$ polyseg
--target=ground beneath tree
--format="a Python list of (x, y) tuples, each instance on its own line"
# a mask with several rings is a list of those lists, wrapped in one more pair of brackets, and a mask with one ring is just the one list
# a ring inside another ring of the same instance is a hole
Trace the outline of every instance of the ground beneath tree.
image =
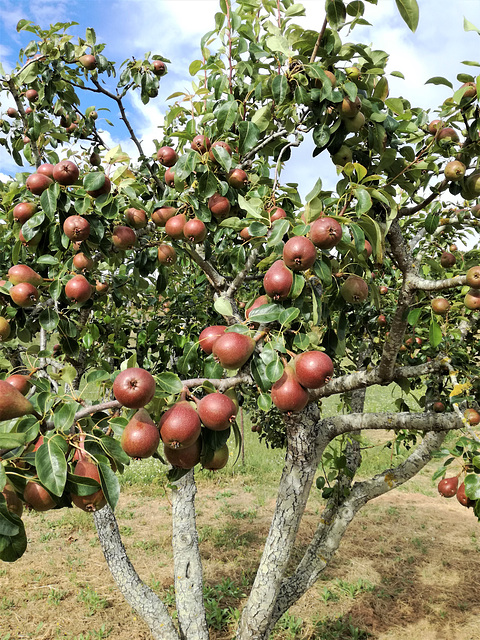
[[(396, 490), (368, 505), (350, 527), (342, 543), (340, 551), (322, 579), (292, 610), (272, 636), (276, 639), (361, 640), (368, 638), (383, 640), (478, 640), (480, 624), (480, 585), (480, 527), (472, 513), (453, 500)], [(118, 593), (103, 560), (90, 516), (75, 510), (64, 510), (43, 514), (28, 513), (25, 518), (29, 542), (27, 553), (16, 564), (0, 564), (0, 640), (103, 640), (151, 640), (147, 630)], [(199, 487), (198, 522), (205, 568), (208, 614), (214, 640), (231, 639), (234, 622), (253, 577), (274, 504), (272, 496), (260, 494), (237, 478)], [(167, 495), (156, 499), (143, 496), (138, 490), (122, 494), (117, 513), (126, 548), (142, 579), (173, 604), (170, 535), (170, 507)], [(322, 508), (313, 498), (308, 507), (298, 542), (297, 555), (310, 538)]]

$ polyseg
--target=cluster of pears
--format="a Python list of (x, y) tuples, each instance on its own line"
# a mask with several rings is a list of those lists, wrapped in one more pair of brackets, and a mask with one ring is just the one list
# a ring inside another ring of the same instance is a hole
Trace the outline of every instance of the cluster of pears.
[[(155, 209), (151, 217), (155, 225), (164, 229), (166, 235), (173, 240), (185, 240), (192, 244), (197, 244), (203, 242), (207, 234), (207, 228), (204, 222), (197, 217), (190, 218), (183, 212), (172, 206), (165, 205)], [(221, 149), (221, 153), (232, 155), (232, 149), (227, 142), (219, 140), (212, 143), (207, 136), (200, 134), (194, 137), (191, 143), (191, 148), (202, 155), (207, 154), (210, 161), (218, 164), (217, 152)], [(178, 158), (178, 153), (172, 147), (162, 146), (157, 152), (157, 159), (166, 169), (164, 176), (165, 183), (169, 187), (175, 187), (175, 175), (174, 168)], [(207, 204), (212, 215), (218, 223), (231, 215), (231, 205), (229, 199), (218, 192), (209, 197)], [(226, 177), (228, 184), (235, 189), (240, 189), (248, 186), (248, 176), (244, 170), (237, 167), (229, 171)], [(160, 263), (164, 265), (172, 265), (176, 259), (175, 249), (171, 245), (161, 244), (158, 249), (158, 258)]]
[[(116, 398), (123, 406), (138, 410), (126, 425), (121, 437), (121, 445), (126, 454), (135, 459), (149, 457), (155, 454), (161, 439), (164, 445), (165, 458), (174, 466), (184, 469), (190, 469), (200, 462), (202, 451), (202, 426), (213, 431), (220, 431), (228, 429), (231, 423), (235, 419), (238, 407), (229, 395), (218, 392), (209, 394), (199, 400), (190, 394), (193, 403), (187, 400), (187, 391), (183, 392), (179, 400), (163, 414), (157, 426), (144, 407), (152, 400), (155, 392), (155, 381), (152, 375), (145, 370), (137, 367), (130, 367), (119, 373), (114, 382), (113, 391)], [(220, 449), (216, 450), (210, 458), (203, 460), (203, 467), (209, 469), (221, 469), (228, 462), (228, 447), (224, 444)]]
[(474, 507), (476, 501), (469, 498), (465, 492), (465, 484), (463, 481), (459, 486), (459, 479), (456, 475), (455, 477), (443, 478), (438, 484), (438, 492), (444, 497), (449, 498), (456, 496), (459, 503), (467, 508)]
[[(286, 412), (300, 411), (306, 406), (309, 400), (308, 389), (317, 389), (324, 385), (332, 376), (334, 368), (331, 358), (322, 351), (307, 351), (295, 356), (292, 361), (284, 366), (284, 371), (280, 379), (274, 383), (271, 389), (271, 397), (273, 402), (279, 410)], [(206, 354), (213, 354), (214, 358), (226, 369), (238, 369), (246, 363), (255, 350), (256, 340), (245, 334), (232, 331), (226, 331), (227, 327), (223, 325), (214, 325), (206, 328), (199, 334), (199, 345)]]
[[(39, 418), (31, 402), (25, 397), (31, 386), (30, 375), (14, 374), (4, 380), (0, 380), (0, 421), (9, 420), (27, 415), (33, 415)], [(2, 492), (6, 500), (7, 508), (21, 517), (24, 502), (36, 511), (46, 511), (55, 507), (57, 503), (52, 496), (41, 483), (36, 475), (30, 475), (20, 497), (10, 483), (6, 484)], [(78, 476), (91, 478), (100, 485), (100, 478), (97, 466), (89, 459), (88, 454), (79, 446), (71, 457), (72, 452), (70, 447), (66, 455), (70, 458), (73, 465), (73, 473)], [(87, 496), (82, 496), (71, 493), (70, 497), (74, 505), (85, 511), (93, 511), (100, 508), (106, 504), (105, 498), (101, 488)], [(26, 450), (35, 453), (43, 447), (49, 447), (42, 434)]]

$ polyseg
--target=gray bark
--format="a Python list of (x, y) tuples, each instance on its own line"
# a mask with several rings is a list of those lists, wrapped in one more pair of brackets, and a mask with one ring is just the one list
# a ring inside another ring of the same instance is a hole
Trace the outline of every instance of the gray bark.
[(176, 604), (181, 638), (187, 640), (208, 640), (209, 635), (206, 619), (203, 594), (203, 574), (198, 542), (195, 513), (195, 503), (196, 487), (192, 470), (176, 482), (173, 490), (172, 507), (172, 539), (174, 562)]
[(311, 403), (301, 414), (295, 414), (286, 417), (287, 449), (284, 467), (278, 490), (276, 506), (271, 525), (255, 580), (247, 603), (243, 611), (237, 632), (237, 640), (260, 640), (266, 638), (270, 625), (271, 618), (287, 566), (316, 471), (318, 462), (330, 439), (330, 434), (319, 433), (320, 425), (318, 407)]
[(147, 624), (155, 640), (179, 640), (179, 636), (164, 604), (152, 590), (143, 583), (136, 572), (127, 555), (121, 539), (116, 519), (111, 509), (108, 505), (93, 514), (96, 527), (101, 546), (109, 569), (115, 582), (127, 601), (134, 610)]

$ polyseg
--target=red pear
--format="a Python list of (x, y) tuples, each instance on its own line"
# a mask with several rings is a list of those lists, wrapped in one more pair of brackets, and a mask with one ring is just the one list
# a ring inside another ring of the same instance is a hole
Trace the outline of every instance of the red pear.
[(219, 361), (222, 366), (227, 369), (237, 369), (243, 366), (251, 356), (255, 349), (256, 343), (249, 335), (232, 332), (225, 333), (216, 340), (213, 345), (212, 352), (215, 359)]
[(441, 495), (448, 498), (455, 496), (457, 492), (458, 484), (458, 477), (452, 477), (450, 478), (445, 478), (441, 480), (438, 484), (438, 490)]
[(86, 240), (90, 234), (90, 224), (86, 218), (78, 215), (71, 215), (66, 218), (63, 225), (63, 230), (66, 236), (71, 240), (75, 242), (80, 242)]
[(53, 173), (53, 179), (60, 184), (65, 186), (69, 186), (75, 184), (79, 177), (79, 170), (77, 166), (72, 162), (68, 160), (62, 160), (54, 166)]
[(197, 409), (200, 419), (207, 428), (218, 431), (227, 429), (235, 418), (237, 412), (237, 408), (233, 401), (226, 395), (219, 392), (215, 392), (207, 395), (198, 402)]
[(294, 359), (295, 372), (298, 382), (304, 387), (308, 389), (316, 389), (322, 387), (332, 377), (334, 368), (332, 360), (326, 353), (319, 351), (309, 351), (300, 354)]
[(33, 173), (27, 178), (26, 183), (26, 187), (32, 194), (36, 195), (40, 195), (53, 183), (52, 179), (45, 175), (40, 173)]
[(29, 283), (23, 282), (10, 288), (9, 293), (12, 300), (19, 306), (23, 308), (30, 307), (34, 305), (38, 301), (39, 293), (35, 286)]
[[(93, 512), (99, 510), (106, 505), (106, 500), (102, 490), (100, 489), (89, 495), (83, 496), (78, 496), (72, 493), (71, 497), (73, 504), (82, 510), (88, 512)], [(98, 467), (94, 463), (81, 459), (76, 464), (74, 470), (74, 474), (83, 477), (87, 477), (97, 481), (100, 485), (101, 483)]]
[(192, 446), (199, 437), (201, 432), (201, 428), (200, 419), (196, 410), (188, 401), (179, 401), (163, 414), (159, 424), (160, 432), (160, 436), (165, 446), (174, 449), (184, 449)]
[(313, 243), (307, 238), (303, 236), (294, 236), (288, 240), (284, 246), (283, 253), (283, 258), (285, 265), (295, 271), (304, 271), (309, 269), (314, 263), (316, 259), (316, 249)]
[[(157, 158), (162, 165), (166, 167), (170, 167), (174, 166), (178, 159), (178, 156), (175, 150), (171, 147), (167, 146), (164, 146), (157, 150)], [(160, 62), (159, 60), (154, 62)]]
[(126, 426), (121, 437), (121, 445), (126, 454), (133, 458), (147, 458), (153, 455), (157, 449), (160, 441), (160, 436), (158, 428), (146, 410), (142, 408), (133, 416)]
[(28, 392), (30, 390), (31, 384), (29, 376), (20, 374), (14, 374), (9, 376), (4, 380), (16, 388), (21, 394), (25, 396)]
[(65, 294), (73, 303), (82, 304), (88, 300), (89, 300), (92, 294), (92, 288), (89, 282), (83, 275), (76, 275), (68, 281), (65, 287)]
[(175, 250), (172, 246), (168, 244), (163, 243), (158, 246), (158, 250), (157, 252), (158, 256), (158, 260), (160, 264), (170, 266), (175, 264), (177, 255)]
[(225, 467), (228, 461), (229, 457), (229, 452), (228, 445), (224, 444), (223, 446), (216, 450), (211, 458), (203, 463), (203, 468), (209, 470), (219, 470)]
[(357, 304), (365, 301), (368, 297), (368, 285), (361, 277), (354, 275), (350, 275), (341, 287), (340, 292), (345, 301), (353, 304)]
[(184, 238), (183, 231), (184, 227), (186, 223), (186, 216), (183, 214), (179, 214), (172, 217), (166, 221), (165, 226), (165, 233), (173, 239), (179, 239)]
[(115, 246), (116, 247), (121, 250), (127, 250), (132, 248), (136, 243), (137, 238), (135, 232), (132, 228), (125, 226), (119, 225), (114, 227), (112, 235), (112, 241)]
[(113, 386), (113, 392), (116, 399), (125, 407), (139, 409), (150, 403), (154, 395), (156, 386), (155, 380), (151, 374), (144, 369), (136, 367), (131, 367), (120, 372), (115, 379)]
[(27, 483), (23, 493), (25, 503), (35, 510), (40, 512), (49, 510), (55, 507), (56, 503), (44, 487), (36, 481), (30, 480)]
[(278, 381), (274, 383), (271, 389), (271, 397), (273, 402), (278, 409), (285, 412), (301, 411), (308, 404), (309, 396), (308, 392), (301, 386), (297, 379), (293, 368), (289, 365), (287, 365), (282, 376)]
[(15, 285), (22, 283), (27, 283), (31, 284), (36, 287), (43, 283), (43, 278), (30, 267), (26, 265), (18, 264), (11, 267), (8, 272), (8, 277), (10, 282)]
[(161, 227), (165, 227), (166, 222), (176, 214), (176, 208), (169, 206), (165, 206), (155, 209), (151, 217), (151, 218), (155, 225)]
[(222, 325), (213, 325), (215, 326), (210, 326), (203, 329), (199, 336), (199, 346), (205, 353), (209, 355), (211, 354), (214, 343), (219, 337), (223, 335), (227, 327)]
[(332, 218), (323, 216), (314, 221), (311, 226), (309, 236), (315, 246), (321, 249), (331, 249), (339, 243), (342, 237), (342, 229), (340, 224)]
[(282, 260), (277, 260), (267, 271), (263, 280), (263, 285), (267, 295), (274, 300), (278, 301), (287, 299), (293, 284), (293, 276), (291, 271), (287, 268)]
[(0, 380), (0, 421), (13, 419), (34, 413), (34, 408), (30, 401), (26, 399), (18, 389), (4, 380)]
[(189, 447), (177, 449), (173, 449), (165, 445), (164, 446), (164, 456), (171, 465), (183, 469), (190, 469), (200, 462), (200, 459), (202, 447), (202, 439), (198, 438), (194, 443), (194, 444)]
[(13, 212), (13, 217), (15, 222), (19, 222), (22, 225), (35, 214), (37, 208), (36, 204), (29, 202), (21, 202), (14, 207)]
[(205, 225), (201, 220), (197, 218), (193, 218), (186, 222), (183, 228), (183, 234), (186, 239), (193, 244), (197, 244), (202, 242), (205, 240), (207, 233), (207, 229)]

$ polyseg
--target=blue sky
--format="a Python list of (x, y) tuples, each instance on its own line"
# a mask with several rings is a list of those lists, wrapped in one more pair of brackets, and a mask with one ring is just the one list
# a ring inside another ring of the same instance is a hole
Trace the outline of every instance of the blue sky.
[[(53, 22), (75, 21), (80, 24), (71, 33), (83, 36), (87, 26), (95, 29), (98, 41), (107, 43), (106, 56), (118, 63), (131, 56), (142, 57), (145, 50), (170, 58), (169, 73), (162, 81), (158, 98), (145, 106), (136, 97), (128, 103), (128, 114), (148, 154), (154, 152), (153, 137), (160, 138), (165, 97), (177, 90), (188, 90), (191, 80), (188, 71), (189, 62), (198, 56), (198, 44), (202, 35), (212, 27), (214, 14), (218, 9), (218, 0), (70, 0), (66, 2), (51, 0), (1, 0), (0, 5), (0, 59), (7, 71), (15, 64), (18, 50), (32, 38), (28, 32), (17, 33), (15, 27), (20, 18), (32, 20), (44, 27)], [(402, 95), (417, 106), (434, 108), (452, 93), (444, 86), (424, 85), (431, 76), (446, 76), (455, 86), (457, 73), (477, 74), (480, 69), (460, 64), (464, 60), (480, 60), (479, 35), (474, 32), (464, 32), (463, 25), (464, 16), (480, 28), (480, 0), (420, 0), (420, 23), (416, 33), (412, 34), (399, 16), (393, 0), (378, 0), (378, 7), (368, 5), (367, 17), (374, 26), (355, 30), (352, 37), (390, 53), (389, 71), (400, 70), (407, 80), (389, 78), (391, 96)], [(282, 175), (282, 181), (299, 182), (301, 193), (306, 194), (321, 173), (325, 186), (332, 188), (336, 181), (335, 168), (328, 159), (311, 159), (312, 146), (306, 145), (292, 154), (294, 160)], [(322, 0), (305, 0), (307, 16), (302, 23), (309, 28), (320, 27), (324, 16)], [(111, 144), (121, 143), (123, 148), (133, 153), (133, 148), (122, 125), (109, 130), (107, 138)], [(18, 169), (0, 149), (0, 172), (11, 175)], [(9, 106), (2, 95), (1, 112)]]

